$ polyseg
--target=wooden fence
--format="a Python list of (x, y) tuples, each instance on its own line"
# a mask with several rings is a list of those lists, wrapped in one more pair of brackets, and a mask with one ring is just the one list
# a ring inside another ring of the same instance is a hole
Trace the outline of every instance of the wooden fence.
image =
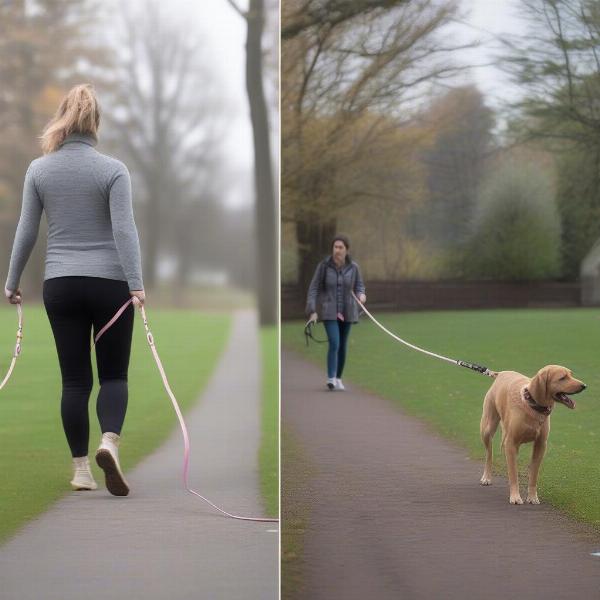
[[(515, 283), (438, 281), (434, 282), (400, 281), (395, 282), (381, 281), (367, 281), (366, 285), (368, 306), (378, 311), (452, 310), (462, 309), (545, 307), (574, 307), (582, 305), (582, 295), (581, 284), (577, 282), (559, 282), (551, 281)], [(281, 288), (281, 309), (282, 319), (304, 319), (306, 291), (298, 286), (286, 284)]]

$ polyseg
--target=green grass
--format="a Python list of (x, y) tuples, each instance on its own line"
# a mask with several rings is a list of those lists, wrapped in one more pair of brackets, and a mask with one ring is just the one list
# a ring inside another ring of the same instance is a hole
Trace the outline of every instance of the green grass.
[(261, 443), (259, 455), (261, 490), (268, 516), (277, 516), (279, 512), (279, 461), (278, 450), (279, 398), (279, 348), (278, 329), (275, 325), (271, 327), (263, 327), (260, 332), (262, 376), (262, 388)]
[[(449, 357), (483, 364), (493, 370), (515, 370), (531, 376), (545, 364), (562, 364), (572, 369), (576, 377), (587, 383), (588, 389), (576, 398), (577, 408), (573, 412), (558, 404), (553, 414), (547, 454), (542, 465), (538, 490), (542, 501), (548, 501), (571, 516), (600, 529), (600, 462), (598, 458), (600, 437), (600, 372), (598, 365), (600, 313), (594, 309), (446, 311), (375, 315), (389, 329), (409, 342)], [(493, 380), (414, 351), (396, 342), (368, 321), (361, 321), (351, 332), (345, 378), (392, 401), (409, 413), (431, 424), (436, 431), (465, 447), (473, 458), (483, 459), (483, 448), (478, 434), (483, 397)], [(324, 382), (326, 344), (305, 346), (301, 322), (283, 325), (282, 343), (323, 365)], [(505, 461), (499, 450), (500, 441), (498, 433), (494, 442), (496, 472), (505, 473)], [(520, 473), (524, 477), (531, 450), (530, 443), (520, 449)], [(324, 329), (319, 325), (316, 336), (325, 338)]]
[[(42, 305), (27, 304), (24, 309), (24, 329), (23, 350), (10, 380), (0, 394), (0, 437), (2, 444), (0, 467), (3, 482), (0, 494), (0, 541), (4, 541), (26, 522), (35, 517), (70, 490), (71, 456), (62, 428), (60, 413), (61, 380), (54, 339)], [(230, 320), (228, 315), (154, 309), (146, 311), (150, 327), (171, 386), (184, 413), (198, 397), (219, 359), (229, 333)], [(140, 313), (136, 311), (129, 375), (129, 399), (127, 415), (122, 433), (121, 460), (124, 470), (131, 469), (141, 458), (160, 445), (178, 423), (146, 340)], [(8, 304), (0, 310), (0, 378), (6, 373), (14, 344), (17, 321), (16, 310)], [(95, 383), (90, 399), (90, 456), (94, 451), (101, 437), (95, 406), (98, 389), (94, 351), (91, 352)], [(103, 482), (99, 468), (92, 461), (95, 478)]]

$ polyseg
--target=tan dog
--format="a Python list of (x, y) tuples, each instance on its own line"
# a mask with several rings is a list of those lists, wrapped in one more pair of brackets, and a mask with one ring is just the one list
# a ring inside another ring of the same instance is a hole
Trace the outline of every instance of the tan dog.
[(584, 383), (572, 377), (572, 372), (566, 367), (555, 365), (546, 365), (531, 379), (517, 372), (511, 371), (502, 371), (497, 374), (494, 382), (484, 399), (480, 429), (481, 437), (486, 449), (486, 461), (483, 475), (480, 481), (481, 485), (490, 485), (492, 473), (492, 439), (500, 422), (502, 431), (502, 445), (506, 456), (510, 489), (510, 504), (524, 504), (520, 494), (517, 467), (517, 457), (520, 445), (524, 443), (533, 442), (532, 458), (529, 468), (528, 503), (539, 504), (537, 492), (537, 481), (540, 465), (544, 455), (550, 428), (550, 415), (557, 401), (573, 410), (575, 403), (567, 394), (576, 394), (587, 388)]

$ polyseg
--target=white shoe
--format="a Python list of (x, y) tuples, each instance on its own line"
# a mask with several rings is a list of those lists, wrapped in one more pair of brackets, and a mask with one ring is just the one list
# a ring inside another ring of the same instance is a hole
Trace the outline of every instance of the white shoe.
[(73, 478), (70, 482), (74, 490), (94, 490), (98, 487), (93, 477), (90, 466), (88, 456), (82, 457), (74, 457), (73, 460), (74, 474)]
[(327, 386), (332, 392), (336, 387), (335, 381), (336, 382), (335, 378), (328, 378), (327, 381)]
[(345, 389), (345, 387), (342, 382), (341, 378), (336, 378), (335, 381), (335, 389), (337, 390), (344, 391)]
[(120, 468), (118, 457), (118, 449), (120, 438), (118, 434), (111, 432), (107, 432), (103, 434), (101, 443), (95, 455), (96, 461), (99, 467), (104, 470), (106, 487), (111, 494), (118, 496), (126, 496), (129, 492), (129, 487)]

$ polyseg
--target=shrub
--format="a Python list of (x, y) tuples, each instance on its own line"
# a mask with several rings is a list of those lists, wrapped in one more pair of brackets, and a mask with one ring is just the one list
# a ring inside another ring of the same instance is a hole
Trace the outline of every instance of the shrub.
[(477, 205), (471, 221), (471, 232), (461, 253), (464, 276), (474, 279), (517, 280), (533, 280), (557, 277), (560, 273), (560, 221), (549, 175), (538, 168), (507, 164), (495, 171), (485, 179), (480, 192)]

